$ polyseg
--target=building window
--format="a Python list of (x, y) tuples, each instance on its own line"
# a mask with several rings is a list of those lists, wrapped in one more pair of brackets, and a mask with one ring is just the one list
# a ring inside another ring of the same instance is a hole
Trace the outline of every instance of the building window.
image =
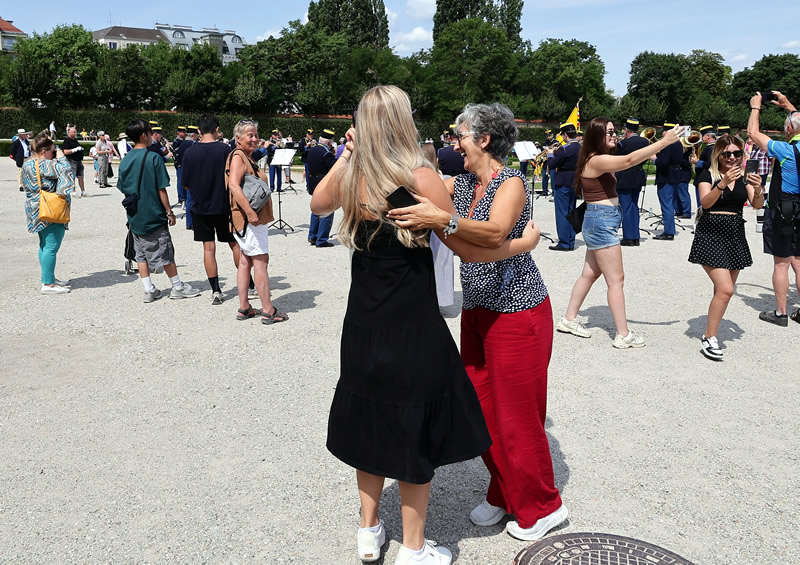
[(115, 42), (108, 42), (108, 48), (113, 50), (117, 49), (117, 43)]
[(232, 42), (235, 43), (242, 43), (242, 39), (240, 36), (236, 35), (234, 35), (231, 39)]
[(222, 46), (222, 50), (223, 54), (227, 54), (226, 55), (230, 53), (229, 46), (228, 48), (227, 44), (223, 44)]
[(181, 39), (185, 38), (185, 34), (182, 31), (178, 30), (173, 32), (173, 38), (180, 39)]
[(188, 50), (188, 44), (182, 43), (178, 43), (177, 46), (180, 49), (184, 50)]
[(11, 37), (3, 37), (2, 42), (2, 49), (6, 51), (13, 51), (16, 40), (15, 38)]

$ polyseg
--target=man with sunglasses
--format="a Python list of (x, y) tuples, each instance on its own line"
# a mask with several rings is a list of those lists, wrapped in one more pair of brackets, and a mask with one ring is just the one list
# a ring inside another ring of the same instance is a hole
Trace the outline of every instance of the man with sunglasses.
[(769, 206), (765, 212), (763, 228), (764, 252), (773, 256), (774, 266), (772, 278), (776, 304), (776, 310), (759, 313), (759, 319), (783, 327), (788, 326), (788, 318), (800, 323), (800, 308), (787, 317), (787, 298), (789, 290), (789, 266), (794, 270), (796, 288), (800, 289), (800, 152), (797, 145), (800, 140), (800, 114), (784, 95), (777, 91), (772, 91), (773, 97), (772, 103), (790, 112), (784, 123), (784, 131), (787, 142), (775, 141), (759, 131), (759, 120), (762, 103), (762, 93), (756, 93), (750, 100), (751, 111), (748, 126), (748, 135), (753, 142), (775, 160), (769, 191)]

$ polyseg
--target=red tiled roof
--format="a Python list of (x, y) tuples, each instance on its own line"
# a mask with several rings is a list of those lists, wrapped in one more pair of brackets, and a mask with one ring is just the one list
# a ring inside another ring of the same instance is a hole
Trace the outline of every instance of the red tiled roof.
[(0, 31), (4, 32), (13, 33), (19, 33), (24, 34), (24, 32), (13, 25), (9, 22), (1, 18), (0, 19)]

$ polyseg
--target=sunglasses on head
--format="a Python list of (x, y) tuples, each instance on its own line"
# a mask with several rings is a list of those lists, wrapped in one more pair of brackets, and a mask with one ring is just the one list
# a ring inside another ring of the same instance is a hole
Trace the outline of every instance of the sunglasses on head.
[(741, 158), (743, 154), (743, 150), (737, 150), (733, 151), (722, 151), (721, 154), (725, 159), (728, 159), (732, 157), (739, 158)]

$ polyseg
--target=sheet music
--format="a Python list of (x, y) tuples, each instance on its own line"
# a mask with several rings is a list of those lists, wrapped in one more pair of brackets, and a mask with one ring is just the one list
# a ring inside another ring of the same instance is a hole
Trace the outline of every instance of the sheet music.
[(292, 161), (297, 151), (294, 149), (276, 149), (271, 163), (272, 166), (288, 166), (292, 164)]
[(541, 152), (532, 141), (522, 141), (514, 144), (514, 149), (520, 161), (531, 161)]

